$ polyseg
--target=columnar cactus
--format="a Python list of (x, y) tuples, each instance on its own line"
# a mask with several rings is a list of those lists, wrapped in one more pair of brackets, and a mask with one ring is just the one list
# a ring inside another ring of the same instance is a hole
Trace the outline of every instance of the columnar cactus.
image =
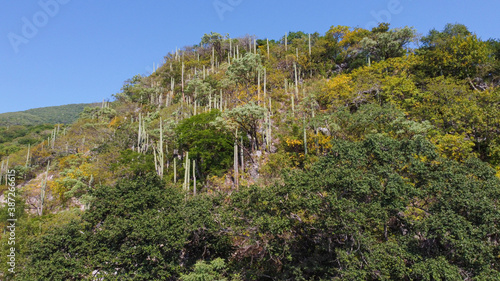
[[(26, 161), (25, 165), (26, 169), (30, 164), (31, 160), (30, 162), (31, 158), (30, 151), (30, 144), (28, 144), (28, 149), (26, 157)], [(3, 162), (2, 160), (2, 164), (3, 166)], [(1, 177), (0, 180), (1, 182)]]
[(196, 167), (196, 163), (194, 159), (193, 160), (192, 162), (193, 166), (193, 193), (195, 196), (197, 191), (196, 186), (196, 172), (195, 174)]
[(189, 152), (186, 152), (186, 157), (184, 166), (185, 170), (184, 180), (183, 189), (183, 190), (188, 191), (189, 191), (189, 168), (190, 164), (189, 157)]
[(163, 135), (162, 120), (160, 117), (160, 139), (158, 144), (154, 148), (154, 153), (155, 169), (159, 177), (163, 178), (164, 170), (164, 160), (163, 139)]
[(184, 89), (184, 62), (182, 62), (181, 77), (181, 84), (182, 98), (183, 102), (185, 102)]
[(174, 175), (174, 184), (176, 183), (177, 179), (177, 167), (176, 169), (177, 164), (176, 161), (177, 157), (174, 157), (173, 163)]
[(238, 133), (236, 129), (234, 148), (234, 179), (237, 190), (239, 187), (239, 181), (238, 164), (238, 152), (237, 137)]
[(258, 86), (257, 88), (258, 96), (257, 100), (259, 106), (260, 104), (260, 93), (261, 83), (260, 79), (261, 73), (259, 68), (258, 73)]
[(270, 51), (269, 44), (269, 40), (267, 37), (266, 41), (267, 39), (267, 57), (269, 61), (270, 58)]

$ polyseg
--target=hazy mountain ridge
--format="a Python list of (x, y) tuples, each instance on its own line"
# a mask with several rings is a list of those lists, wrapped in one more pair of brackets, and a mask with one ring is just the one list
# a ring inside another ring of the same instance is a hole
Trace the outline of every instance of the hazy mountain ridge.
[(70, 124), (77, 120), (80, 114), (84, 109), (86, 107), (96, 106), (98, 103), (81, 103), (79, 104), (72, 104), (57, 106), (53, 106), (37, 108), (22, 111), (14, 112), (0, 113), (0, 126), (21, 125), (30, 125), (53, 124)]

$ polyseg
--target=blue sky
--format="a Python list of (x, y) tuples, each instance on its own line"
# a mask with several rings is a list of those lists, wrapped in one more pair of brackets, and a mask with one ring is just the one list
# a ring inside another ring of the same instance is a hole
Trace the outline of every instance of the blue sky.
[(249, 34), (262, 38), (277, 39), (289, 31), (319, 32), (323, 34), (333, 25), (368, 27), (379, 21), (390, 22), (392, 27), (414, 26), (419, 33), (426, 34), (432, 27), (441, 30), (446, 23), (463, 23), (483, 39), (500, 38), (497, 14), (500, 9), (500, 1), (476, 2), (469, 1), (391, 0), (376, 1), (372, 0), (339, 1), (325, 0), (298, 1), (228, 0), (171, 1), (167, 0), (105, 0), (38, 0), (28, 1), (0, 0), (0, 113), (39, 107), (75, 103), (94, 102), (112, 98), (112, 94), (119, 92), (125, 80), (137, 74), (147, 74), (152, 71), (153, 63), (159, 63), (167, 53), (178, 47), (197, 44), (204, 33), (213, 31), (237, 37)]

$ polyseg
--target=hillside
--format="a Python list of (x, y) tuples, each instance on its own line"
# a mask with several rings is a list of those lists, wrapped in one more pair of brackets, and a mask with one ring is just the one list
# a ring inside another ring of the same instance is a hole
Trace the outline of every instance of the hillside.
[(70, 124), (76, 121), (85, 107), (94, 106), (98, 104), (70, 104), (68, 105), (45, 107), (16, 112), (2, 113), (0, 115), (0, 126), (23, 125), (31, 125), (54, 124)]
[[(500, 280), (500, 40), (482, 40), (462, 24), (449, 24), (422, 37), (411, 27), (392, 28), (386, 23), (370, 30), (334, 25), (324, 33), (291, 32), (275, 40), (253, 36), (233, 38), (216, 33), (205, 34), (200, 43), (166, 54), (165, 63), (149, 76), (138, 75), (128, 79), (114, 101), (81, 111), (80, 118), (71, 124), (39, 128), (40, 141), (16, 140), (1, 158), (0, 176), (5, 204), (0, 212), (1, 235), (0, 270), (7, 280), (141, 280)], [(9, 244), (13, 233), (7, 218), (16, 218), (15, 247)], [(17, 274), (9, 271), (13, 251)], [(10, 131), (11, 139), (16, 139), (16, 131)], [(15, 180), (16, 188), (6, 185)]]

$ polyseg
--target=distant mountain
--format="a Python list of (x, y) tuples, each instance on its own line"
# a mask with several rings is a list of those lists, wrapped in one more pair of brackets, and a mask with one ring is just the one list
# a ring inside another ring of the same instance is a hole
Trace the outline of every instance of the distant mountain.
[(78, 118), (80, 113), (84, 110), (85, 107), (98, 105), (95, 103), (83, 103), (79, 104), (71, 104), (59, 106), (54, 106), (31, 109), (23, 111), (4, 113), (0, 114), (0, 126), (15, 125), (28, 125), (51, 124), (68, 124), (72, 123)]

